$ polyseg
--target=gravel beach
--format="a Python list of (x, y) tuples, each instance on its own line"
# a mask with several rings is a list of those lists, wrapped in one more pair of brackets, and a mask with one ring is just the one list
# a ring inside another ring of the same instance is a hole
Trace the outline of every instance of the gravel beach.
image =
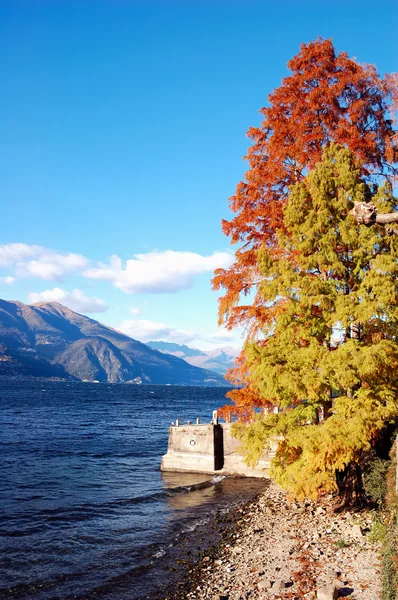
[(332, 503), (314, 504), (308, 502), (300, 504), (289, 501), (284, 493), (274, 484), (270, 483), (269, 487), (254, 500), (219, 518), (211, 526), (220, 530), (220, 540), (218, 544), (187, 560), (179, 560), (179, 566), (183, 565), (185, 572), (178, 582), (174, 580), (167, 592), (153, 597), (171, 600), (222, 600), (311, 599), (332, 600), (338, 597), (347, 597), (359, 600), (377, 600), (381, 593), (379, 547), (368, 539), (373, 516), (372, 511), (334, 513)]

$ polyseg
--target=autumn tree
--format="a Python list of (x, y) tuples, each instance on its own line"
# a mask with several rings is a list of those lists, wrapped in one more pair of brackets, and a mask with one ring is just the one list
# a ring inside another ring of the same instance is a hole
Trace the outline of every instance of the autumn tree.
[[(368, 194), (360, 161), (347, 149), (333, 143), (323, 152), (323, 158), (302, 181), (292, 186), (282, 212), (283, 226), (274, 233), (278, 247), (283, 249), (276, 262), (273, 249), (265, 240), (256, 253), (257, 268), (261, 278), (257, 293), (269, 304), (266, 320), (262, 323), (260, 340), (246, 344), (245, 351), (247, 376), (258, 396), (279, 408), (278, 413), (258, 414), (251, 424), (239, 427), (238, 433), (250, 461), (254, 464), (270, 440), (279, 441), (272, 469), (273, 478), (297, 497), (315, 497), (321, 492), (339, 490), (344, 493), (346, 504), (362, 502), (361, 467), (368, 452), (386, 427), (398, 417), (398, 236), (389, 236), (382, 225), (369, 228), (361, 227), (350, 213), (354, 202), (363, 202)], [(390, 183), (386, 182), (371, 198), (380, 213), (390, 212), (395, 204)]]
[[(381, 77), (373, 66), (359, 64), (345, 53), (337, 54), (330, 40), (319, 39), (301, 46), (299, 54), (288, 63), (291, 74), (283, 80), (281, 86), (269, 95), (268, 105), (261, 110), (264, 119), (260, 126), (249, 128), (248, 135), (253, 143), (246, 157), (249, 167), (244, 180), (238, 183), (235, 195), (229, 200), (234, 217), (223, 223), (223, 231), (238, 247), (233, 265), (229, 269), (216, 271), (213, 281), (214, 288), (224, 292), (219, 302), (219, 319), (228, 328), (244, 326), (248, 340), (255, 339), (270, 319), (269, 300), (260, 290), (263, 278), (258, 261), (259, 248), (266, 246), (272, 260), (278, 260), (285, 255), (277, 232), (284, 229), (284, 209), (291, 186), (302, 180), (321, 158), (322, 152), (333, 141), (349, 149), (358, 161), (362, 181), (366, 182), (368, 193), (381, 176), (391, 180), (398, 172), (398, 138), (393, 126), (394, 106), (398, 96), (398, 79), (396, 75)], [(242, 352), (237, 368), (230, 373), (231, 382), (242, 386), (231, 393), (237, 414), (249, 415), (253, 406), (262, 406), (269, 401), (258, 394), (247, 375), (246, 356)]]

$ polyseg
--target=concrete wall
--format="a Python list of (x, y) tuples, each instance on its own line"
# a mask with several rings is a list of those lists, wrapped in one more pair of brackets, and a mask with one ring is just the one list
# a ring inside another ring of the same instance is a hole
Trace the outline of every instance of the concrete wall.
[(191, 425), (171, 426), (169, 429), (168, 452), (162, 459), (161, 469), (165, 471), (211, 472), (215, 471), (219, 464), (219, 460), (217, 461), (215, 449), (216, 446), (215, 441), (216, 436), (215, 432), (215, 428), (220, 427), (212, 425)]
[(223, 423), (221, 426), (223, 430), (224, 462), (223, 467), (225, 472), (233, 474), (241, 474), (254, 477), (263, 477), (268, 475), (268, 473), (271, 461), (274, 455), (274, 449), (265, 453), (258, 463), (255, 469), (247, 465), (243, 456), (239, 451), (240, 443), (232, 434), (232, 423)]
[(162, 457), (161, 470), (166, 471), (207, 473), (235, 475), (254, 477), (267, 477), (273, 452), (266, 453), (255, 469), (246, 465), (243, 457), (239, 452), (239, 441), (232, 436), (232, 423), (224, 423), (220, 424), (200, 425), (183, 425), (170, 427), (169, 432), (168, 453)]

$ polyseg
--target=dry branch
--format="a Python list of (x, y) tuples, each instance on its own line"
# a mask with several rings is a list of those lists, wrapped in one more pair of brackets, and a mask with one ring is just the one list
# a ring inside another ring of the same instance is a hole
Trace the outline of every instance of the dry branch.
[(378, 224), (386, 226), (387, 235), (398, 235), (398, 230), (387, 226), (392, 223), (398, 223), (398, 212), (383, 214), (377, 214), (377, 209), (375, 205), (371, 203), (361, 202), (354, 202), (354, 208), (350, 211), (351, 213), (359, 224), (363, 224), (367, 226)]

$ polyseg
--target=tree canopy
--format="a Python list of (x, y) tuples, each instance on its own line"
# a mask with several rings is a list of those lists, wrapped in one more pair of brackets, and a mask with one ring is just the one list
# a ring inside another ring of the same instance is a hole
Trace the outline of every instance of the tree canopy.
[[(298, 497), (317, 495), (321, 491), (337, 490), (336, 471), (359, 465), (386, 426), (398, 417), (398, 381), (396, 374), (398, 363), (398, 238), (387, 234), (382, 226), (371, 228), (360, 227), (350, 212), (354, 201), (363, 201), (367, 189), (361, 178), (361, 170), (348, 149), (332, 144), (324, 151), (323, 158), (303, 181), (293, 186), (283, 212), (284, 228), (275, 234), (284, 253), (276, 262), (265, 244), (258, 250), (258, 265), (263, 279), (258, 291), (270, 302), (267, 321), (262, 328), (262, 338), (245, 346), (246, 367), (252, 387), (265, 402), (279, 408), (281, 412), (259, 415), (251, 425), (241, 428), (239, 433), (250, 460), (255, 463), (268, 441), (279, 439), (277, 455), (273, 465), (273, 476)], [(380, 211), (387, 212), (395, 205), (390, 186), (380, 187), (372, 199)]]
[(223, 231), (237, 245), (234, 263), (228, 270), (217, 270), (212, 285), (225, 291), (219, 305), (220, 321), (230, 328), (243, 324), (247, 340), (236, 369), (229, 374), (232, 382), (241, 386), (229, 393), (235, 405), (224, 410), (249, 419), (255, 408), (279, 407), (281, 412), (260, 418), (239, 432), (251, 460), (255, 460), (269, 436), (282, 436), (273, 469), (276, 477), (297, 495), (314, 494), (320, 490), (336, 489), (336, 472), (360, 464), (362, 456), (396, 412), (396, 391), (393, 374), (398, 358), (396, 343), (398, 310), (396, 282), (397, 236), (389, 236), (384, 227), (362, 228), (350, 213), (355, 202), (373, 202), (379, 215), (396, 209), (392, 184), (398, 173), (398, 139), (394, 121), (398, 90), (397, 75), (380, 76), (372, 65), (360, 65), (344, 53), (337, 54), (331, 41), (319, 39), (301, 46), (299, 54), (288, 63), (291, 73), (269, 97), (269, 105), (261, 110), (264, 120), (259, 128), (251, 128), (248, 133), (253, 142), (246, 158), (250, 167), (230, 201), (234, 217), (223, 223)]
[(253, 142), (245, 158), (250, 165), (244, 180), (238, 183), (235, 194), (230, 200), (230, 206), (235, 216), (229, 221), (223, 221), (223, 230), (233, 243), (241, 244), (235, 255), (235, 261), (229, 270), (218, 269), (213, 281), (214, 288), (226, 290), (219, 304), (220, 321), (230, 328), (239, 325), (248, 327), (249, 332), (255, 333), (266, 314), (266, 306), (262, 297), (257, 295), (251, 303), (240, 303), (248, 293), (257, 293), (259, 279), (256, 252), (264, 242), (275, 251), (275, 258), (278, 258), (279, 246), (275, 235), (278, 228), (283, 227), (283, 208), (290, 186), (304, 178), (306, 174), (320, 159), (324, 148), (333, 141), (347, 147), (360, 159), (362, 175), (370, 179), (379, 175), (390, 177), (398, 175), (398, 138), (393, 126), (393, 107), (398, 98), (398, 74), (380, 77), (374, 66), (358, 64), (345, 53), (336, 54), (331, 40), (320, 39), (307, 44), (302, 44), (299, 54), (287, 64), (292, 73), (282, 81), (282, 85), (268, 96), (269, 105), (261, 109), (264, 119), (259, 127), (251, 127), (247, 134)]

